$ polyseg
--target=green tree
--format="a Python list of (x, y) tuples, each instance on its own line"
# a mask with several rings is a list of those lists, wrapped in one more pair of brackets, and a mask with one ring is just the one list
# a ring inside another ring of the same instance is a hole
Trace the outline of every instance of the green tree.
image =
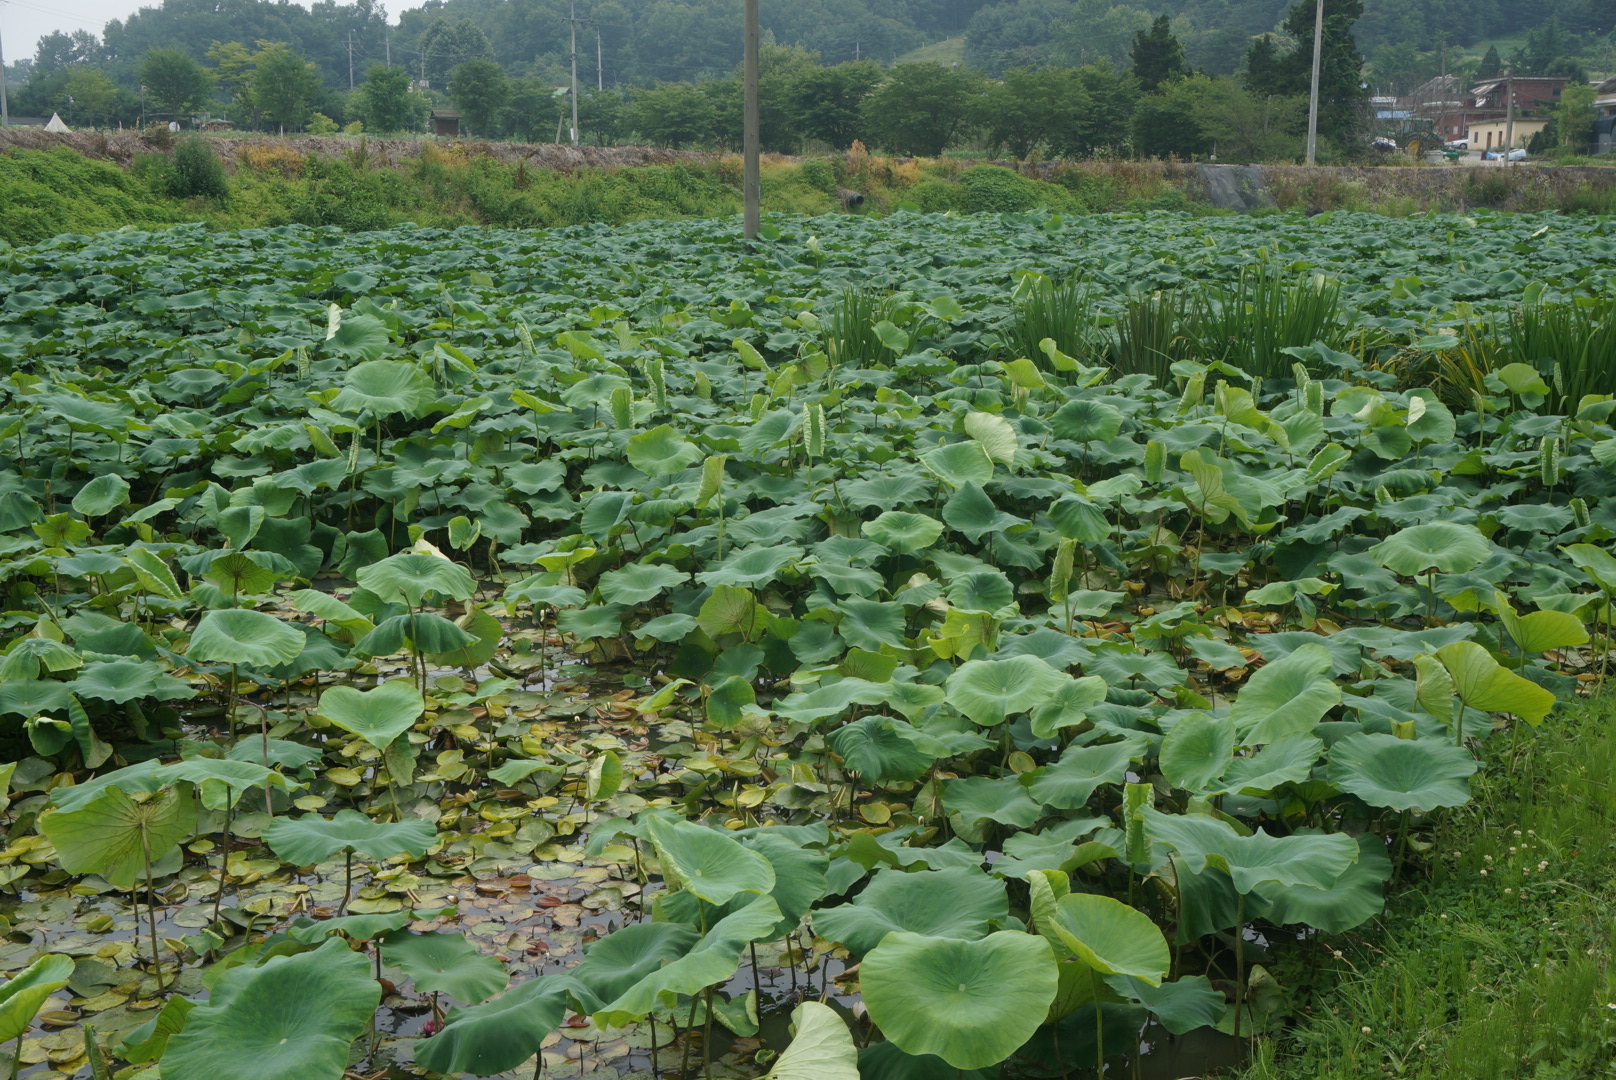
[(981, 75), (968, 69), (952, 68), (933, 62), (899, 64), (891, 69), (885, 82), (863, 103), (862, 116), (864, 127), (880, 145), (904, 154), (934, 158), (963, 133), (976, 110), (975, 98), (987, 87)]
[[(1319, 127), (1320, 136), (1343, 146), (1352, 145), (1366, 111), (1368, 94), (1363, 85), (1363, 62), (1352, 29), (1365, 10), (1362, 0), (1324, 0), (1324, 19), (1321, 61)], [(1256, 95), (1288, 97), (1308, 94), (1311, 81), (1312, 49), (1300, 46), (1282, 53), (1268, 34), (1253, 42), (1247, 56), (1247, 85)], [(1294, 42), (1312, 44), (1316, 6), (1306, 0), (1293, 5), (1281, 28)]]
[(1182, 45), (1171, 32), (1169, 16), (1164, 14), (1156, 18), (1148, 31), (1141, 31), (1136, 34), (1130, 53), (1133, 73), (1144, 93), (1156, 93), (1163, 84), (1188, 73)]
[(1219, 160), (1234, 163), (1274, 162), (1294, 159), (1300, 156), (1303, 145), (1307, 106), (1305, 98), (1254, 95), (1239, 79), (1226, 77), (1208, 81), (1192, 105), (1192, 113), (1203, 134), (1210, 140)]
[(1075, 69), (1022, 67), (1006, 70), (1001, 82), (990, 85), (977, 101), (976, 127), (981, 130), (990, 149), (995, 152), (1005, 149), (1017, 160), (1026, 160), (1036, 148), (1085, 142), (1083, 134), (1091, 128), (1092, 103)]
[(861, 109), (864, 102), (881, 82), (884, 72), (874, 61), (861, 60), (846, 62), (828, 67), (816, 67), (800, 72), (788, 90), (788, 107), (795, 126), (804, 138), (824, 143), (837, 150), (845, 150), (863, 134)]
[(75, 65), (69, 69), (61, 91), (66, 114), (72, 124), (80, 126), (105, 126), (117, 109), (118, 87), (99, 70), (83, 65)]
[(1099, 150), (1119, 153), (1131, 142), (1133, 113), (1142, 95), (1131, 72), (1120, 68), (1107, 60), (1077, 68), (1077, 78), (1092, 104), (1092, 109), (1084, 126), (1056, 139), (1051, 149), (1063, 157), (1082, 157)]
[[(543, 142), (553, 138), (558, 120), (568, 106), (565, 97), (558, 95), (547, 81), (533, 79), (510, 80), (508, 86), (509, 92), (500, 114), (499, 127), (514, 140), (530, 143)], [(582, 118), (584, 111), (580, 100), (580, 125), (587, 134), (589, 128)]]
[(412, 89), (410, 77), (405, 68), (374, 64), (350, 101), (349, 111), (363, 121), (367, 130), (373, 132), (400, 132), (418, 130), (424, 118), (425, 104), (421, 96)]
[(625, 106), (624, 96), (621, 91), (611, 88), (580, 94), (580, 123), (585, 138), (599, 147), (615, 145), (622, 135)]
[(451, 99), (463, 114), (467, 126), (478, 135), (488, 136), (495, 134), (495, 120), (510, 97), (510, 87), (502, 68), (492, 60), (472, 59), (462, 63), (454, 69), (450, 77), (448, 88)]
[(1205, 156), (1212, 150), (1212, 139), (1200, 122), (1198, 115), (1200, 101), (1209, 91), (1212, 80), (1203, 76), (1179, 79), (1164, 84), (1158, 93), (1141, 95), (1133, 117), (1134, 149), (1140, 155), (1146, 157), (1173, 157), (1189, 159)]
[(677, 149), (695, 144), (706, 144), (714, 140), (717, 114), (713, 100), (703, 90), (701, 84), (672, 83), (637, 92), (624, 112), (627, 127), (652, 145)]
[(167, 189), (169, 194), (181, 198), (198, 197), (224, 201), (228, 198), (228, 185), (221, 165), (203, 138), (192, 136), (179, 144), (174, 151), (171, 168), (167, 175)]
[(435, 86), (439, 86), (460, 65), (471, 60), (495, 60), (495, 54), (487, 36), (481, 28), (469, 18), (461, 18), (453, 22), (439, 15), (427, 28), (418, 39), (417, 49), (423, 61), (427, 79)]
[(252, 95), (252, 76), (255, 64), (253, 52), (241, 43), (213, 41), (205, 56), (216, 65), (210, 74), (215, 87), (228, 97), (237, 115), (237, 123), (253, 127), (258, 126), (261, 114)]
[(1578, 153), (1588, 153), (1591, 148), (1595, 115), (1594, 105), (1596, 92), (1592, 85), (1585, 83), (1571, 83), (1565, 87), (1559, 100), (1554, 107), (1553, 123), (1557, 129), (1560, 145)]
[(204, 68), (183, 49), (172, 47), (150, 49), (142, 56), (138, 69), (139, 82), (145, 87), (149, 105), (154, 113), (171, 115), (183, 114), (207, 101), (212, 91), (212, 81)]
[(1490, 79), (1499, 75), (1503, 68), (1502, 60), (1496, 46), (1491, 44), (1477, 68), (1476, 75), (1478, 79)]
[(273, 125), (283, 135), (287, 128), (297, 129), (304, 124), (310, 111), (311, 103), (322, 88), (315, 67), (284, 43), (261, 42), (253, 57), (254, 65), (250, 83), (253, 104), (261, 112), (264, 122)]

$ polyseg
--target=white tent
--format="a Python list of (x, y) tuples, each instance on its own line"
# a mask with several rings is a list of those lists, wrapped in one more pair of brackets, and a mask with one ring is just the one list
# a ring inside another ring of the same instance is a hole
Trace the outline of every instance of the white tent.
[(45, 126), (45, 130), (54, 133), (71, 133), (71, 129), (63, 122), (58, 114), (53, 112), (50, 120)]

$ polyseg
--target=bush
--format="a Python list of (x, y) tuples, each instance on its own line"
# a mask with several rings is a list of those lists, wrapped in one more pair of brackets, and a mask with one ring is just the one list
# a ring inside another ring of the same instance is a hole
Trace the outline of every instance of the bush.
[(975, 166), (960, 174), (959, 183), (965, 190), (962, 208), (969, 212), (995, 212), (1002, 213), (1025, 212), (1043, 205), (1060, 212), (1081, 212), (1083, 206), (1063, 188), (1029, 179), (1007, 169), (995, 166)]
[(809, 160), (801, 163), (798, 167), (798, 174), (801, 180), (809, 186), (830, 195), (836, 195), (837, 181), (835, 171), (831, 164), (824, 160)]
[(966, 192), (959, 185), (936, 179), (921, 181), (903, 193), (904, 201), (912, 203), (925, 213), (956, 211), (964, 208)]
[(208, 198), (222, 202), (228, 199), (228, 186), (221, 164), (202, 138), (192, 137), (181, 142), (174, 152), (172, 169), (167, 176), (167, 193), (178, 198)]

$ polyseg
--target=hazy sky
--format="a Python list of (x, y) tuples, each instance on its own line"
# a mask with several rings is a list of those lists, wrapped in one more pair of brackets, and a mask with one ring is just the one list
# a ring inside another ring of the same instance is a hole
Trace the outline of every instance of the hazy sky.
[(138, 0), (73, 0), (69, 3), (58, 4), (47, 0), (0, 0), (0, 39), (7, 64), (35, 55), (38, 39), (56, 30), (70, 33), (75, 30), (86, 30), (99, 35), (107, 20), (126, 18), (142, 7), (160, 5)]

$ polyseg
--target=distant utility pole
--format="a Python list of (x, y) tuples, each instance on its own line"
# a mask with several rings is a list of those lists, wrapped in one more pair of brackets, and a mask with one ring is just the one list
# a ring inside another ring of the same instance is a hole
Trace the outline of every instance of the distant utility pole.
[(861, 42), (857, 40), (855, 42), (854, 57), (855, 63), (861, 59)]
[(1510, 164), (1510, 152), (1513, 148), (1513, 140), (1515, 113), (1515, 98), (1512, 71), (1506, 75), (1505, 89), (1506, 99), (1506, 121), (1505, 144), (1503, 159), (1506, 166)]
[(757, 238), (760, 224), (760, 161), (759, 83), (760, 77), (759, 48), (759, 0), (744, 0), (743, 121), (743, 235), (748, 241)]
[(603, 61), (602, 42), (600, 28), (597, 22), (595, 26), (597, 41), (597, 91), (603, 91)]
[(390, 41), (390, 30), (385, 36), (385, 45), (386, 65), (389, 69), (391, 66)]
[(1310, 100), (1305, 163), (1310, 166), (1316, 165), (1316, 150), (1322, 50), (1322, 29), (1324, 18), (1324, 0), (1317, 0), (1311, 76)]
[(353, 50), (352, 32), (350, 28), (347, 41), (348, 63), (350, 79), (350, 90), (354, 89), (355, 82), (354, 77)]

